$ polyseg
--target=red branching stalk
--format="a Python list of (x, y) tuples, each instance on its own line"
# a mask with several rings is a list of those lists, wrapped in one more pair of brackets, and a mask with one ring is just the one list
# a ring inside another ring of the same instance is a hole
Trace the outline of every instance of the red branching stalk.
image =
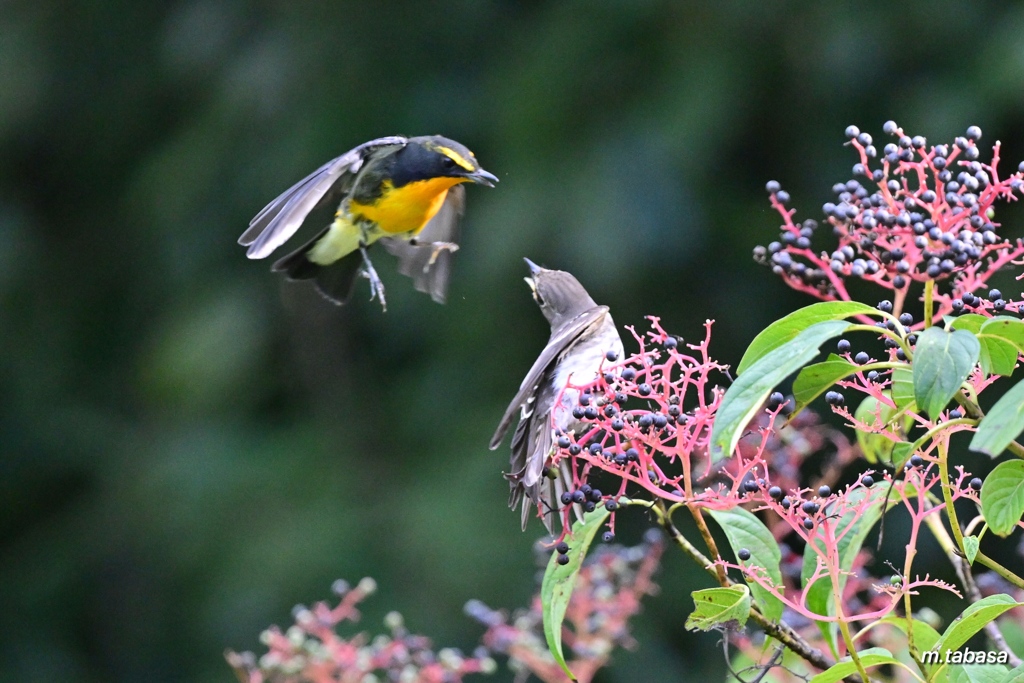
[(468, 658), (455, 650), (443, 649), (435, 653), (428, 638), (407, 632), (399, 614), (392, 612), (385, 620), (391, 636), (379, 635), (371, 639), (364, 631), (347, 639), (336, 633), (336, 627), (344, 621), (356, 622), (360, 616), (356, 606), (376, 589), (372, 579), (363, 579), (353, 590), (340, 581), (334, 587), (342, 598), (334, 608), (323, 602), (318, 603), (311, 609), (296, 607), (296, 623), (285, 632), (273, 626), (260, 636), (268, 651), (257, 660), (252, 652), (227, 652), (226, 657), (242, 683), (365, 683), (379, 674), (386, 680), (400, 680), (412, 683), (458, 683), (466, 674), (494, 672), (495, 665), (485, 652)]
[[(631, 484), (654, 497), (670, 502), (689, 500), (695, 496), (692, 489), (694, 458), (705, 457), (715, 414), (724, 392), (712, 382), (716, 374), (724, 379), (727, 368), (711, 359), (708, 351), (712, 322), (706, 321), (704, 339), (698, 344), (682, 344), (663, 330), (658, 319), (650, 317), (652, 331), (644, 336), (629, 328), (639, 348), (636, 354), (616, 364), (608, 364), (602, 377), (586, 385), (568, 385), (581, 393), (580, 405), (573, 409), (573, 416), (585, 426), (575, 434), (562, 435), (562, 445), (550, 463), (555, 466), (564, 459), (568, 460), (576, 489), (580, 488), (596, 470), (608, 472), (618, 480), (617, 490), (601, 500), (616, 499), (624, 495)], [(564, 527), (570, 528), (572, 505), (566, 504), (561, 511)], [(557, 412), (552, 417), (553, 421), (561, 419)]]

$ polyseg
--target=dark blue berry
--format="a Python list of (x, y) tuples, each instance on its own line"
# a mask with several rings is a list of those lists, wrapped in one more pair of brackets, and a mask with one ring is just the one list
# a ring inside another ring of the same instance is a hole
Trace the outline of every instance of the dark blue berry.
[(615, 540), (615, 536), (613, 532), (607, 531), (602, 534), (602, 541), (606, 543), (610, 543)]
[(831, 491), (830, 487), (826, 485), (822, 485), (818, 490), (818, 495), (823, 498), (831, 495)]
[(570, 548), (568, 544), (564, 541), (560, 541), (555, 547), (556, 552), (563, 555), (568, 553)]
[(983, 483), (982, 479), (977, 477), (973, 477), (969, 483), (971, 488), (976, 491), (980, 491), (982, 487)]
[(561, 565), (565, 565), (569, 563), (570, 559), (568, 555), (564, 554), (557, 555), (557, 562)]
[(751, 557), (751, 552), (745, 548), (741, 548), (737, 553), (737, 557), (742, 561), (748, 561)]
[(860, 480), (862, 485), (866, 487), (871, 487), (874, 483), (874, 479), (869, 475), (864, 475)]
[(863, 351), (857, 353), (854, 359), (856, 363), (862, 365), (868, 363), (870, 359), (869, 354)]
[(768, 492), (769, 495), (772, 499), (779, 500), (783, 497), (783, 493), (782, 489), (778, 486), (772, 486)]
[(840, 339), (837, 344), (837, 350), (840, 354), (844, 354), (849, 352), (851, 348), (851, 345), (849, 341), (845, 339)]

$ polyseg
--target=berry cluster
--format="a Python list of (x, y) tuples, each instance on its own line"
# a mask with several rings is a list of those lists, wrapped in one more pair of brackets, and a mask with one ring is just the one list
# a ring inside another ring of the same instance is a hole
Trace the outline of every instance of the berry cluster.
[(332, 588), (341, 598), (339, 604), (333, 608), (322, 602), (311, 608), (297, 606), (294, 611), (295, 624), (283, 634), (276, 626), (264, 631), (260, 638), (269, 651), (258, 658), (251, 652), (228, 652), (226, 657), (242, 683), (315, 683), (399, 681), (411, 683), (457, 683), (468, 673), (493, 673), (497, 666), (484, 649), (468, 658), (457, 650), (448, 648), (435, 652), (426, 637), (410, 633), (405, 627), (401, 615), (393, 611), (384, 619), (391, 635), (379, 635), (371, 639), (363, 632), (347, 640), (336, 634), (335, 627), (342, 622), (359, 620), (357, 605), (377, 588), (373, 579), (364, 578), (354, 589), (343, 581), (337, 581)]
[[(811, 244), (819, 225), (815, 220), (793, 223), (794, 209), (787, 208), (790, 198), (775, 180), (766, 185), (773, 206), (784, 219), (779, 240), (754, 249), (755, 260), (769, 266), (792, 287), (824, 299), (850, 299), (846, 289), (847, 278), (859, 278), (893, 290), (899, 305), (913, 282), (952, 279), (953, 295), (941, 299), (939, 315), (949, 313), (958, 294), (978, 290), (997, 269), (1024, 255), (1024, 245), (998, 236), (994, 205), (999, 201), (1013, 201), (1024, 193), (1024, 163), (1009, 177), (1000, 179), (998, 170), (1000, 143), (996, 141), (990, 163), (979, 162), (981, 130), (973, 125), (951, 145), (928, 146), (923, 136), (909, 136), (891, 120), (882, 129), (896, 140), (878, 151), (870, 135), (850, 125), (845, 134), (859, 155), (851, 180), (833, 186), (837, 199), (822, 206), (826, 219), (839, 243), (831, 252), (815, 252)], [(986, 300), (978, 299), (974, 307), (993, 310), (1000, 297), (990, 293)], [(1020, 311), (1023, 304), (1002, 300), (998, 311)]]
[[(712, 383), (717, 372), (725, 379), (726, 368), (708, 357), (711, 322), (706, 323), (706, 335), (701, 343), (688, 345), (664, 331), (656, 318), (651, 318), (652, 330), (645, 336), (632, 332), (640, 348), (638, 353), (606, 368), (603, 375), (587, 385), (567, 387), (579, 392), (578, 403), (572, 409), (572, 416), (584, 426), (575, 433), (560, 433), (556, 439), (557, 451), (551, 460), (554, 466), (567, 459), (572, 473), (572, 489), (562, 496), (562, 519), (566, 530), (571, 526), (570, 510), (577, 508), (580, 513), (593, 510), (602, 503), (610, 512), (618, 508), (617, 500), (632, 482), (656, 496), (673, 501), (683, 500), (691, 472), (691, 457), (705, 455), (714, 417), (723, 392)], [(599, 471), (609, 473), (613, 492), (604, 491), (588, 478)], [(614, 540), (614, 520), (603, 540)]]
[[(662, 535), (653, 529), (647, 533), (640, 545), (632, 547), (609, 545), (592, 548), (581, 567), (566, 614), (563, 639), (572, 654), (567, 663), (580, 683), (590, 682), (598, 670), (607, 664), (614, 647), (631, 647), (635, 644), (629, 634), (629, 620), (639, 612), (641, 598), (657, 591), (651, 577), (658, 567), (663, 547)], [(483, 642), (490, 651), (508, 655), (510, 667), (524, 680), (529, 673), (546, 682), (559, 683), (567, 679), (548, 651), (543, 632), (540, 596), (536, 596), (530, 609), (509, 616), (474, 600), (465, 605), (467, 614), (488, 627)], [(540, 549), (539, 555), (546, 559), (546, 551)]]

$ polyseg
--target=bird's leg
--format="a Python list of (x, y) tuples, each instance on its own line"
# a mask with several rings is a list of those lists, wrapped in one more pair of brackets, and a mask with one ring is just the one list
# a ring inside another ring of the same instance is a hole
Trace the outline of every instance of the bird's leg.
[(359, 248), (363, 259), (363, 264), (361, 274), (369, 280), (371, 289), (371, 302), (374, 297), (378, 298), (384, 311), (386, 311), (385, 289), (383, 284), (376, 272), (369, 257), (364, 243), (360, 242)]

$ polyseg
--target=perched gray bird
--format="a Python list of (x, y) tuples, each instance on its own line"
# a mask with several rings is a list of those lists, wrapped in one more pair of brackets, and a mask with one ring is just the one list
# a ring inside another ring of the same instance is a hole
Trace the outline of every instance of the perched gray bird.
[[(491, 451), (499, 447), (516, 414), (520, 419), (511, 442), (511, 471), (504, 476), (510, 483), (509, 507), (513, 509), (522, 502), (522, 526), (524, 531), (533, 506), (540, 503), (544, 510), (543, 520), (550, 533), (559, 508), (561, 496), (571, 482), (566, 463), (555, 478), (545, 477), (547, 462), (554, 449), (555, 430), (571, 431), (579, 426), (571, 411), (578, 403), (579, 391), (565, 388), (570, 379), (574, 385), (586, 384), (595, 378), (609, 350), (619, 357), (623, 355), (623, 345), (607, 307), (597, 305), (576, 278), (567, 272), (545, 269), (526, 259), (531, 275), (526, 280), (538, 305), (551, 326), (551, 335), (544, 349), (525, 377), (518, 392), (509, 405), (490, 443)], [(555, 410), (560, 393), (562, 398), (560, 407)]]

